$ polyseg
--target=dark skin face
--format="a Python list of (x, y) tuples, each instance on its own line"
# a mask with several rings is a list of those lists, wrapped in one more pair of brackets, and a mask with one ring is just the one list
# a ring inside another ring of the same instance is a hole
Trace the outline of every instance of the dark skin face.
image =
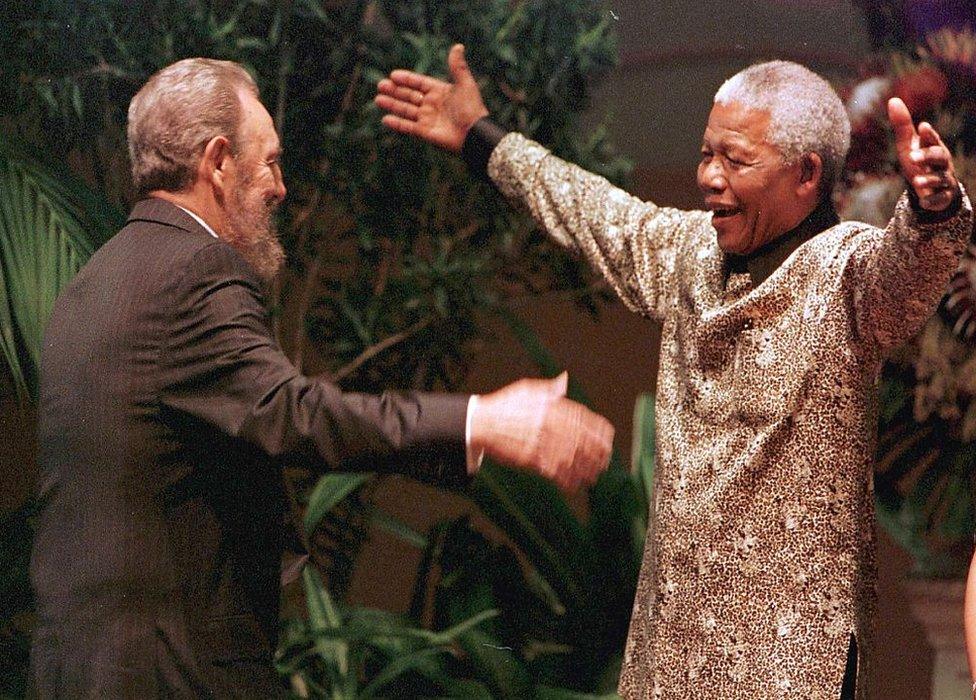
[(818, 198), (818, 185), (822, 172), (819, 157), (812, 153), (793, 164), (786, 164), (780, 151), (765, 140), (770, 118), (768, 111), (752, 109), (734, 103), (714, 103), (703, 137), (697, 183), (703, 193), (706, 207), (713, 212), (712, 222), (717, 234), (718, 245), (727, 253), (745, 255), (761, 247), (797, 226), (815, 208)]

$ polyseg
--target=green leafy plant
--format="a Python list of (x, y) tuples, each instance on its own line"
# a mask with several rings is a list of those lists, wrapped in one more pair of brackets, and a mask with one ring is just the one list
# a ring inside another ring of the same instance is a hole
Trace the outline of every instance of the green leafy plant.
[[(612, 695), (615, 688), (643, 549), (654, 457), (653, 399), (645, 394), (636, 405), (634, 419), (634, 468), (628, 471), (615, 454), (609, 469), (590, 492), (590, 519), (580, 519), (552, 485), (538, 477), (486, 463), (468, 491), (484, 515), (507, 537), (495, 542), (480, 532), (467, 517), (438, 522), (426, 533), (415, 533), (375, 509), (371, 518), (423, 551), (407, 616), (344, 608), (330, 597), (318, 578), (306, 570), (307, 621), (291, 620), (278, 666), (302, 693), (314, 697), (357, 697), (383, 680), (386, 695), (413, 696), (582, 698)], [(357, 475), (325, 475), (316, 487), (306, 512), (324, 516), (361, 477)], [(513, 315), (506, 316), (511, 328), (545, 375), (560, 370), (529, 327)], [(378, 624), (362, 636), (345, 622), (362, 614)], [(383, 673), (396, 655), (408, 659), (389, 677)], [(572, 384), (569, 395), (578, 400), (587, 401), (579, 386)], [(432, 630), (451, 630), (450, 639)], [(380, 638), (395, 646), (378, 648)], [(333, 630), (323, 638), (322, 628)]]
[[(290, 263), (273, 297), (280, 342), (301, 370), (337, 381), (346, 389), (453, 388), (463, 379), (469, 359), (485, 338), (482, 320), (520, 296), (554, 290), (574, 296), (582, 308), (595, 312), (606, 294), (583, 269), (533, 232), (531, 222), (466, 173), (459, 160), (384, 130), (372, 100), (376, 81), (395, 66), (440, 73), (450, 43), (463, 41), (496, 121), (549, 144), (557, 153), (621, 183), (630, 165), (612, 153), (604, 127), (582, 134), (580, 123), (596, 81), (614, 65), (616, 49), (611, 12), (590, 0), (487, 0), (482, 3), (385, 0), (232, 0), (139, 4), (94, 0), (77, 3), (42, 0), (18, 5), (0, 18), (0, 133), (10, 134), (73, 168), (106, 200), (120, 206), (130, 198), (124, 143), (125, 108), (132, 94), (154, 70), (185, 56), (204, 55), (238, 61), (250, 69), (282, 134), (289, 194), (280, 224)], [(618, 461), (590, 493), (590, 519), (577, 519), (554, 490), (522, 475), (488, 466), (470, 493), (492, 521), (511, 532), (512, 548), (488, 541), (467, 522), (448, 523), (428, 535), (411, 532), (374, 509), (369, 478), (321, 483), (298, 465), (286, 465), (286, 476), (301, 531), (311, 530), (300, 545), (328, 583), (328, 592), (308, 570), (302, 578), (317, 612), (299, 625), (314, 642), (302, 649), (287, 641), (282, 666), (305, 679), (308, 691), (363, 693), (416, 686), (453, 694), (461, 688), (511, 695), (530, 686), (542, 696), (550, 685), (602, 690), (613, 687), (639, 561), (644, 493)], [(425, 550), (434, 617), (420, 634), (419, 616), (385, 617), (347, 606), (343, 597), (359, 549), (376, 519)], [(392, 667), (392, 638), (418, 662)], [(445, 572), (478, 579), (470, 592), (452, 584)], [(7, 358), (31, 357), (32, 338), (20, 337), (25, 345)], [(116, 219), (82, 207), (111, 231)], [(338, 635), (349, 633), (346, 656), (336, 655)], [(436, 682), (423, 672), (432, 663), (444, 671)], [(451, 686), (446, 679), (476, 679), (477, 686)], [(378, 620), (401, 631), (380, 633)], [(465, 561), (484, 563), (480, 573)]]
[(43, 329), (57, 295), (101, 242), (105, 241), (121, 218), (120, 214), (108, 207), (75, 178), (26, 154), (25, 149), (0, 138), (0, 348), (18, 394), (22, 400), (35, 397)]
[(489, 697), (480, 683), (456, 679), (448, 670), (445, 659), (459, 636), (497, 614), (495, 610), (486, 610), (451, 628), (436, 632), (419, 627), (403, 616), (384, 611), (337, 604), (316, 570), (310, 567), (302, 573), (308, 609), (308, 622), (294, 619), (287, 622), (276, 660), (278, 670), (289, 677), (294, 693), (300, 697), (358, 698), (385, 697), (394, 688), (411, 679), (423, 679), (425, 686), (455, 697)]

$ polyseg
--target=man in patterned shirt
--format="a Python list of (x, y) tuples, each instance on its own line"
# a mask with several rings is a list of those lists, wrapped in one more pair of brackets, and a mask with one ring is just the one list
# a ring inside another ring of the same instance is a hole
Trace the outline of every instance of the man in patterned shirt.
[(900, 166), (908, 187), (885, 231), (856, 222), (839, 223), (830, 195), (849, 146), (850, 127), (843, 105), (825, 80), (796, 63), (777, 61), (755, 65), (730, 78), (718, 91), (703, 136), (698, 178), (706, 210), (680, 211), (641, 201), (553, 155), (537, 143), (493, 125), (458, 44), (448, 56), (451, 83), (399, 69), (379, 83), (377, 101), (388, 127), (462, 154), (472, 167), (481, 168), (512, 202), (529, 210), (542, 229), (562, 246), (586, 258), (631, 309), (663, 324), (657, 407), (658, 447), (652, 517), (618, 689), (626, 698), (863, 698), (863, 661), (875, 596), (874, 529), (872, 483), (877, 385), (883, 354), (914, 334), (934, 311), (971, 230), (971, 208), (954, 174), (951, 155), (929, 123), (915, 127), (905, 105), (895, 98), (887, 105)]

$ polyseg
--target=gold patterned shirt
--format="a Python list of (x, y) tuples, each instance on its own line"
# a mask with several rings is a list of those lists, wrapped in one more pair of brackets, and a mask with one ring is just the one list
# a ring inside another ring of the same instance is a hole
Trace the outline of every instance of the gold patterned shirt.
[(851, 634), (861, 653), (859, 695), (863, 696), (863, 657), (875, 603), (874, 521), (872, 471), (875, 442), (877, 385), (883, 354), (915, 333), (935, 309), (970, 232), (972, 211), (965, 196), (959, 213), (938, 224), (923, 224), (904, 196), (886, 230), (851, 222), (835, 225), (799, 246), (768, 278), (755, 286), (747, 272), (735, 272), (718, 246), (709, 211), (679, 211), (645, 202), (558, 158), (519, 134), (508, 134), (490, 154), (488, 176), (511, 201), (527, 208), (552, 239), (589, 261), (631, 309), (663, 324), (657, 400), (657, 458), (651, 519), (618, 692), (626, 698), (838, 699)]

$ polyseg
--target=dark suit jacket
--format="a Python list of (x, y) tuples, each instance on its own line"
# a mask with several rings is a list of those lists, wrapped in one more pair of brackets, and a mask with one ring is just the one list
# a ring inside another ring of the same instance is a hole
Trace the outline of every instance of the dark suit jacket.
[(342, 392), (336, 386), (299, 375), (274, 342), (258, 278), (233, 248), (215, 238), (178, 207), (153, 198), (136, 205), (126, 226), (94, 255), (58, 299), (46, 333), (42, 361), (39, 417), (40, 513), (31, 567), (40, 620), (31, 659), (37, 693), (44, 697), (267, 696), (280, 690), (270, 663), (276, 635), (284, 502), (280, 459), (312, 459), (324, 469), (396, 469), (439, 483), (464, 480), (464, 433), (467, 397), (425, 394), (369, 396)]

